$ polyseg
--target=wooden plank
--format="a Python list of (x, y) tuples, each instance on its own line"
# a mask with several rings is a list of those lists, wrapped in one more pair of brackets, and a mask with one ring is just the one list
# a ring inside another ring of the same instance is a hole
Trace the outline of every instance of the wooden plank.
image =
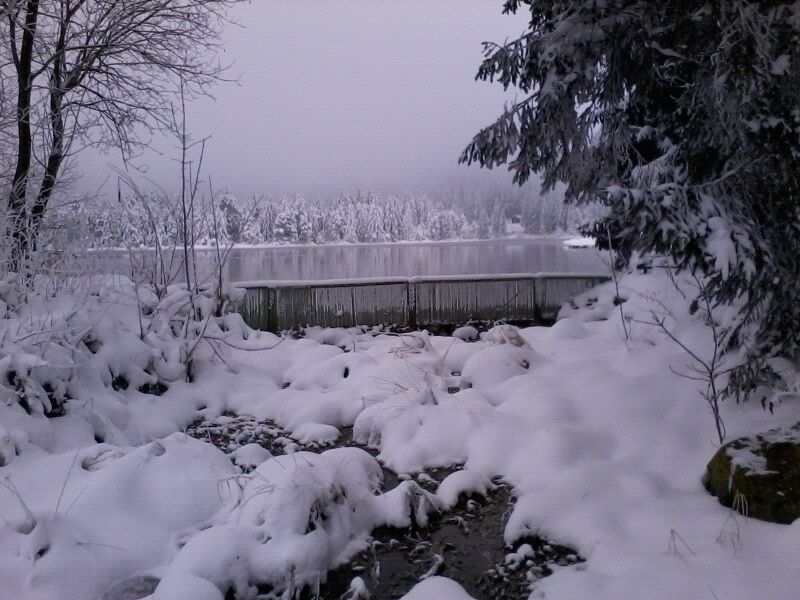
[(271, 314), (275, 303), (271, 297), (274, 292), (268, 288), (253, 288), (247, 290), (243, 299), (239, 304), (238, 309), (244, 321), (253, 328), (270, 331), (274, 331), (276, 324)]
[(260, 288), (248, 288), (242, 310), (243, 317), (248, 324), (257, 323), (261, 326), (268, 322), (271, 330), (282, 330), (311, 325), (327, 327), (347, 327), (363, 324), (367, 325), (405, 323), (409, 320), (407, 284), (401, 282), (370, 285), (361, 283), (351, 286), (337, 284), (329, 286), (325, 285), (305, 284), (298, 286), (283, 286), (272, 289), (274, 299), (270, 318), (263, 316), (263, 310), (253, 304), (266, 301)]
[(277, 331), (310, 325), (329, 327), (388, 324), (419, 326), (466, 322), (472, 320), (507, 320), (548, 321), (554, 319), (562, 304), (588, 288), (608, 280), (608, 276), (561, 273), (492, 275), (336, 280), (317, 282), (280, 282), (273, 286), (260, 281), (248, 286), (239, 308), (244, 320), (254, 328)]
[(556, 318), (561, 306), (572, 298), (588, 289), (608, 280), (607, 276), (585, 276), (579, 277), (571, 275), (552, 274), (536, 275), (536, 295), (537, 321), (551, 321)]
[(468, 280), (432, 280), (418, 281), (414, 283), (416, 302), (416, 317), (419, 325), (427, 325), (466, 322), (472, 320), (497, 320), (501, 319), (522, 320), (533, 320), (535, 308), (534, 280), (530, 278), (524, 278), (494, 280), (490, 279)]

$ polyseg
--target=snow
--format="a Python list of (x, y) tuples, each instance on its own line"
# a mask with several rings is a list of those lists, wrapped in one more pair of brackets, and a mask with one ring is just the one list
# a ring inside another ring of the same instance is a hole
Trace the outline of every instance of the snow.
[(738, 467), (749, 475), (753, 474), (764, 475), (776, 472), (767, 469), (767, 460), (761, 451), (764, 444), (800, 443), (800, 431), (796, 428), (777, 428), (758, 435), (752, 438), (743, 438), (735, 445), (730, 446), (725, 449), (725, 453), (730, 459), (733, 473), (733, 467)]
[(334, 426), (322, 424), (307, 423), (294, 430), (292, 437), (302, 444), (319, 444), (323, 445), (333, 443), (339, 438), (340, 434), (339, 430)]
[(596, 245), (596, 240), (591, 237), (574, 237), (563, 240), (563, 245), (568, 248), (594, 248)]
[(485, 497), (488, 493), (494, 487), (491, 481), (485, 474), (468, 469), (464, 469), (453, 473), (447, 476), (438, 487), (436, 494), (441, 501), (444, 508), (452, 508), (457, 504), (461, 496), (480, 495)]
[(256, 443), (248, 443), (231, 452), (230, 457), (233, 462), (238, 466), (252, 468), (256, 468), (268, 459), (272, 457), (271, 453), (260, 445)]
[(471, 390), (466, 390), (457, 394), (451, 395), (428, 392), (408, 392), (396, 395), (390, 399), (367, 408), (358, 415), (354, 427), (354, 439), (361, 444), (381, 450), (378, 457), (385, 466), (398, 473), (417, 473), (427, 466), (445, 466), (464, 462), (468, 455), (463, 441), (476, 433), (491, 407), (488, 401)]
[(562, 318), (553, 325), (549, 333), (551, 337), (566, 339), (581, 339), (589, 336), (590, 334), (587, 328), (583, 326), (580, 320), (572, 318)]
[(517, 348), (510, 345), (505, 345), (486, 348), (469, 359), (464, 367), (462, 377), (474, 387), (479, 389), (493, 387), (514, 377), (524, 375), (531, 369), (531, 364), (538, 362), (538, 358), (533, 350), (529, 348)]
[(356, 448), (337, 448), (320, 453), (300, 452), (269, 459), (247, 478), (235, 503), (217, 514), (214, 525), (201, 531), (182, 547), (168, 568), (154, 595), (154, 600), (184, 597), (189, 583), (192, 598), (214, 600), (224, 597), (221, 591), (233, 587), (242, 598), (253, 591), (253, 583), (268, 584), (281, 589), (316, 587), (325, 580), (326, 573), (366, 547), (370, 531), (379, 525), (409, 526), (415, 521), (422, 526), (427, 524), (428, 514), (440, 510), (436, 498), (412, 482), (405, 482), (390, 492), (375, 495), (383, 475), (378, 462), (363, 450)]
[(472, 600), (471, 596), (467, 594), (463, 588), (455, 582), (446, 578), (438, 576), (434, 576), (429, 578), (417, 585), (407, 594), (400, 599), (403, 600)]
[[(576, 549), (587, 562), (561, 567), (535, 584), (531, 597), (612, 599), (793, 598), (800, 582), (793, 558), (800, 555), (800, 524), (774, 525), (733, 514), (702, 488), (705, 465), (715, 451), (715, 429), (694, 381), (680, 376), (692, 359), (657, 328), (648, 324), (654, 311), (667, 315), (671, 332), (700, 356), (712, 352), (711, 337), (700, 310), (694, 316), (661, 268), (646, 273), (627, 273), (620, 279), (630, 339), (624, 337), (612, 282), (588, 291), (563, 308), (556, 326), (521, 329), (499, 325), (472, 342), (420, 332), (404, 336), (375, 331), (311, 329), (303, 340), (250, 331), (233, 316), (228, 321), (224, 361), (209, 351), (199, 355), (193, 384), (185, 382), (165, 331), (150, 341), (139, 336), (136, 291), (122, 282), (103, 284), (105, 300), (61, 296), (58, 307), (32, 302), (5, 323), (24, 329), (55, 314), (72, 315), (62, 335), (83, 340), (72, 357), (59, 344), (20, 343), (0, 356), (6, 378), (13, 371), (35, 402), (25, 411), (14, 386), (2, 383), (0, 415), (0, 598), (77, 600), (125, 597), (126, 589), (156, 587), (153, 599), (222, 599), (231, 588), (242, 598), (252, 597), (257, 583), (283, 590), (324, 582), (326, 573), (365, 548), (374, 527), (420, 525), (455, 505), (463, 495), (486, 495), (498, 477), (513, 487), (516, 503), (503, 531), (496, 531), (509, 544), (537, 533)], [(242, 438), (233, 442), (230, 455), (179, 432), (200, 418), (224, 428), (275, 426), (252, 420), (269, 420), (285, 429), (286, 455), (276, 456)], [(730, 440), (800, 422), (800, 406), (788, 395), (772, 415), (757, 403), (723, 403), (722, 409)], [(406, 600), (470, 598), (456, 582), (431, 575), (406, 595)], [(358, 447), (309, 452), (297, 443), (325, 446), (352, 425), (354, 442), (378, 452), (376, 458)], [(64, 382), (65, 414), (48, 417), (44, 384)], [(462, 465), (431, 493), (418, 485), (429, 467)], [(403, 475), (400, 485), (385, 492), (381, 465)], [(137, 390), (155, 379), (170, 383), (162, 396)], [(177, 295), (153, 304), (157, 318), (170, 312)], [(122, 376), (130, 383), (126, 389), (111, 387)], [(352, 597), (364, 588), (354, 580)]]
[(369, 600), (371, 595), (365, 581), (360, 577), (355, 577), (351, 582), (351, 584), (347, 592), (342, 596), (341, 600)]
[(470, 341), (475, 341), (479, 338), (479, 333), (477, 329), (470, 325), (460, 327), (456, 328), (453, 333), (453, 337), (469, 342)]
[(730, 226), (726, 219), (720, 216), (715, 216), (708, 219), (708, 226), (709, 234), (706, 249), (710, 255), (716, 271), (720, 272), (723, 279), (727, 279), (731, 266), (735, 265), (737, 261), (736, 248), (733, 240)]
[[(212, 207), (203, 199), (192, 221), (199, 249), (214, 249), (219, 246), (260, 247), (295, 245), (438, 242), (460, 239), (502, 239), (511, 236), (552, 237), (562, 228), (574, 230), (585, 210), (565, 209), (562, 196), (554, 195), (546, 199), (525, 198), (527, 215), (516, 224), (505, 218), (507, 200), (495, 199), (491, 219), (484, 206), (476, 213), (476, 190), (471, 201), (435, 201), (423, 196), (383, 197), (372, 194), (341, 195), (334, 201), (310, 202), (298, 196), (286, 197), (277, 202), (258, 198), (244, 204), (227, 192), (219, 198), (211, 219)], [(54, 207), (54, 221), (70, 224), (70, 231), (79, 230), (92, 247), (120, 250), (166, 247), (174, 240), (176, 227), (169, 202), (151, 202), (145, 207), (133, 197), (124, 197), (121, 202), (104, 202)], [(55, 243), (62, 241), (56, 233)]]
[[(157, 568), (172, 558), (178, 535), (190, 535), (194, 528), (211, 518), (222, 506), (219, 483), (235, 474), (235, 470), (224, 454), (211, 446), (178, 433), (170, 437), (135, 448), (119, 448), (103, 444), (81, 450), (57, 454), (23, 453), (3, 475), (17, 488), (21, 501), (15, 501), (8, 493), (2, 496), (4, 518), (11, 523), (0, 530), (0, 596), (6, 598), (98, 598), (116, 582)], [(22, 500), (35, 517), (35, 528), (27, 534), (12, 526), (23, 520)]]
[(342, 448), (318, 454), (303, 452), (272, 458), (261, 465), (245, 482), (232, 510), (217, 517), (219, 523), (199, 533), (182, 548), (171, 564), (154, 595), (156, 599), (181, 597), (186, 581), (197, 582), (197, 592), (208, 589), (207, 593), (192, 598), (223, 598), (221, 591), (232, 586), (244, 595), (253, 582), (287, 586), (291, 577), (297, 586), (316, 584), (326, 571), (364, 545), (364, 539), (373, 524), (372, 502), (382, 475), (378, 463), (361, 449)]
[(462, 375), (463, 379), (478, 389), (490, 388), (515, 377), (527, 374), (530, 370), (546, 360), (532, 349), (528, 342), (522, 338), (516, 328), (506, 325), (502, 325), (494, 328), (484, 334), (484, 339), (489, 345), (469, 358), (463, 368)]

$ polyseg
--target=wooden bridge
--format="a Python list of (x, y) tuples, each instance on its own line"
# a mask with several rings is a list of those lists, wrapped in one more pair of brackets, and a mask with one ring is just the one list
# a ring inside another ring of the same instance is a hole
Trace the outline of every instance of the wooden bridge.
[(344, 280), (247, 282), (235, 284), (246, 289), (246, 295), (237, 308), (247, 324), (261, 330), (278, 331), (311, 325), (334, 327), (389, 324), (410, 328), (488, 320), (500, 320), (542, 323), (554, 320), (561, 305), (572, 297), (598, 284), (609, 280), (608, 276), (593, 274), (538, 273), (526, 274), (413, 277), (394, 277)]

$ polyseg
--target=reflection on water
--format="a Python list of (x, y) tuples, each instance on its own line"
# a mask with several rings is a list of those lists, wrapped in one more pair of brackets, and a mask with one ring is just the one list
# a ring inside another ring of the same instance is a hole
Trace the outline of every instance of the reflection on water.
[[(263, 248), (236, 248), (231, 250), (225, 269), (230, 281), (278, 280), (310, 280), (394, 276), (449, 275), (550, 272), (608, 273), (602, 256), (593, 249), (567, 249), (560, 240), (546, 239), (510, 239), (474, 242), (305, 246), (287, 246)], [(103, 271), (128, 273), (130, 269), (128, 254), (108, 252), (96, 255)], [(210, 274), (214, 251), (197, 251), (198, 273), (202, 278)], [(137, 261), (141, 261), (142, 253), (137, 253)]]

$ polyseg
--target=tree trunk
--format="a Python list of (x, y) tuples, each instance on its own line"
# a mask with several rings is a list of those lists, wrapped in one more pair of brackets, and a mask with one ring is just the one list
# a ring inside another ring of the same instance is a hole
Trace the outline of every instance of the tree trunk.
[(16, 40), (12, 30), (11, 41), (17, 75), (18, 95), (16, 116), (17, 120), (18, 136), (16, 165), (9, 200), (10, 231), (13, 241), (12, 268), (18, 270), (28, 249), (27, 190), (32, 158), (31, 101), (33, 80), (32, 73), (33, 50), (39, 11), (39, 0), (27, 0), (25, 10), (25, 23), (19, 55), (16, 51)]
[(52, 142), (45, 171), (38, 194), (31, 210), (31, 215), (29, 233), (29, 249), (35, 250), (39, 230), (50, 198), (54, 189), (64, 156), (64, 144), (65, 128), (62, 103), (64, 91), (63, 72), (63, 54), (65, 34), (65, 28), (63, 25), (57, 49), (58, 57), (54, 62), (50, 80), (49, 116), (52, 138)]

